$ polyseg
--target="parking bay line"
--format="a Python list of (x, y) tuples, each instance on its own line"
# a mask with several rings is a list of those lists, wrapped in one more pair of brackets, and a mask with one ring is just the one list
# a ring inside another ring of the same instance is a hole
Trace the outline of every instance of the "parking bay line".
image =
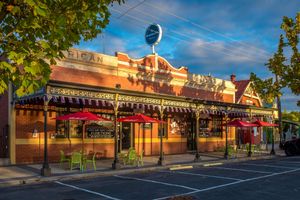
[(113, 176), (115, 177), (123, 179), (136, 180), (146, 182), (160, 184), (169, 186), (178, 187), (190, 190), (197, 191), (198, 191), (198, 189), (189, 187), (187, 186), (182, 185), (174, 184), (163, 182), (157, 181), (146, 179), (131, 177), (127, 176), (115, 175)]
[(219, 167), (213, 167), (211, 168), (217, 169), (230, 170), (235, 171), (248, 172), (259, 173), (266, 174), (270, 174), (273, 172), (259, 171), (255, 170), (251, 170), (236, 168)]
[(298, 171), (300, 170), (300, 168), (299, 168), (291, 170), (282, 172), (274, 173), (262, 176), (246, 179), (238, 181), (225, 184), (214, 186), (207, 188), (202, 189), (198, 189), (198, 191), (193, 191), (186, 193), (179, 194), (177, 195), (167, 196), (159, 198), (153, 199), (156, 200), (161, 200), (176, 197), (184, 195), (186, 195), (198, 193), (204, 192), (216, 189), (221, 188), (232, 185), (235, 185), (240, 183), (249, 182), (254, 180), (258, 180), (261, 179), (275, 176), (289, 173), (293, 172)]
[(290, 169), (297, 169), (293, 167), (289, 167), (283, 166), (273, 165), (259, 164), (244, 163), (242, 165), (252, 166), (265, 167), (275, 168)]
[(60, 185), (61, 185), (72, 188), (78, 190), (82, 191), (96, 195), (104, 197), (109, 199), (116, 200), (120, 200), (120, 199), (110, 196), (97, 192), (89, 190), (82, 188), (72, 185), (63, 183), (59, 181), (53, 181), (56, 183)]
[(210, 175), (195, 173), (186, 172), (174, 171), (159, 171), (161, 172), (174, 173), (178, 174), (191, 175), (196, 176), (207, 177), (211, 178), (226, 179), (230, 180), (239, 181), (243, 179), (232, 178), (230, 177), (218, 176)]

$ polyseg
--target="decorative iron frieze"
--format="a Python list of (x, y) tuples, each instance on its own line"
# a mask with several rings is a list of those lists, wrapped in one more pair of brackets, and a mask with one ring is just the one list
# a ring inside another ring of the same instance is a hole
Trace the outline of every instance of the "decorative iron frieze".
[(161, 99), (152, 98), (144, 97), (133, 96), (125, 95), (119, 95), (119, 96), (118, 100), (121, 101), (127, 102), (140, 103), (155, 105), (160, 105), (161, 101)]
[(266, 115), (273, 115), (273, 111), (269, 110), (259, 110), (251, 109), (251, 113), (253, 114)]
[(190, 103), (188, 102), (176, 101), (168, 100), (164, 100), (164, 106), (178, 107), (189, 108), (190, 108)]
[(100, 92), (87, 91), (83, 90), (73, 89), (63, 88), (51, 87), (49, 88), (49, 92), (51, 95), (66, 96), (72, 96), (86, 98), (102, 99), (107, 100), (114, 100), (115, 94), (106, 93)]

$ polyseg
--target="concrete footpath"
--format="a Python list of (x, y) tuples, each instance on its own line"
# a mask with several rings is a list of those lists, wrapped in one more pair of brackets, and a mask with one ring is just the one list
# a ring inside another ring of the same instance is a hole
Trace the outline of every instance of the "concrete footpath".
[[(50, 163), (50, 166), (52, 174), (50, 177), (46, 177), (40, 176), (41, 164), (8, 166), (0, 166), (0, 187), (5, 187), (46, 182), (57, 180), (67, 180), (87, 178), (98, 176), (105, 176), (130, 173), (172, 168), (183, 168), (193, 166), (217, 165), (219, 164), (231, 162), (239, 162), (248, 160), (267, 159), (275, 158), (269, 154), (269, 151), (254, 152), (251, 157), (247, 157), (247, 152), (242, 150), (226, 159), (224, 159), (224, 152), (217, 152), (201, 153), (199, 162), (194, 162), (195, 155), (193, 153), (170, 155), (165, 156), (165, 166), (157, 166), (158, 156), (143, 157), (144, 165), (139, 167), (135, 166), (121, 165), (121, 169), (115, 170), (111, 168), (113, 160), (111, 159), (102, 159), (96, 161), (97, 168), (96, 172), (93, 168), (91, 164), (87, 166), (87, 170), (83, 171), (76, 169), (71, 171), (68, 166), (68, 163), (58, 164), (60, 163)], [(276, 150), (276, 156), (285, 156), (283, 152), (277, 149)]]

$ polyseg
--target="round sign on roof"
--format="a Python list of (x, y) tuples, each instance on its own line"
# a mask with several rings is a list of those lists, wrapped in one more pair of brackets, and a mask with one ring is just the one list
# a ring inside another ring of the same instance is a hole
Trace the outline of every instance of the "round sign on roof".
[(145, 35), (145, 39), (147, 44), (151, 46), (157, 45), (160, 41), (162, 36), (162, 30), (160, 25), (156, 24), (151, 24), (147, 29)]

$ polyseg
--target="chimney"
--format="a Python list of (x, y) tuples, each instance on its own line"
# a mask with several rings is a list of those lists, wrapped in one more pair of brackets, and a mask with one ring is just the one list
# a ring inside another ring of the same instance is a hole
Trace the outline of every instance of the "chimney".
[(236, 80), (236, 75), (234, 74), (233, 73), (230, 77), (231, 82), (233, 82), (233, 84)]

